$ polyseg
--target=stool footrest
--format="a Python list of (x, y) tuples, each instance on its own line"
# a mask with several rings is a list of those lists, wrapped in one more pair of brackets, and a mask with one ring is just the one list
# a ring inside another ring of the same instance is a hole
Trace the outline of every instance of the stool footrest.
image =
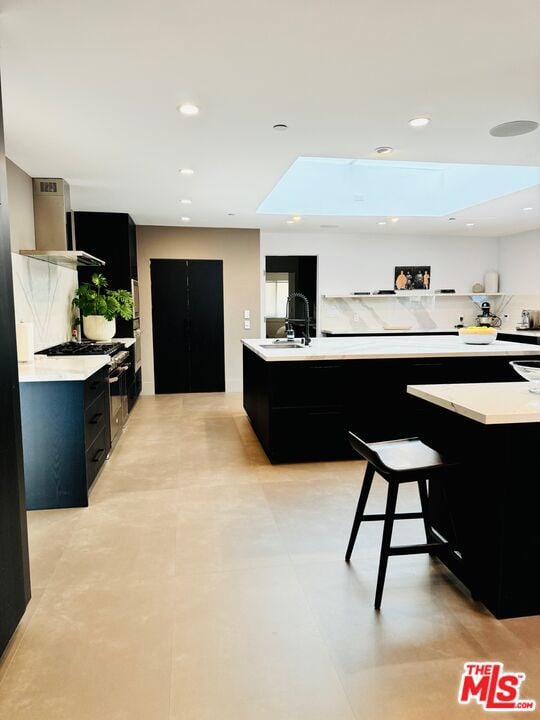
[(388, 553), (391, 556), (398, 555), (415, 554), (430, 553), (440, 549), (448, 547), (447, 543), (436, 542), (432, 543), (428, 543), (408, 545), (390, 547)]
[[(422, 519), (423, 517), (422, 512), (405, 512), (403, 513), (397, 513), (392, 517), (395, 519)], [(387, 518), (385, 514), (369, 514), (361, 516), (361, 521), (383, 521)]]

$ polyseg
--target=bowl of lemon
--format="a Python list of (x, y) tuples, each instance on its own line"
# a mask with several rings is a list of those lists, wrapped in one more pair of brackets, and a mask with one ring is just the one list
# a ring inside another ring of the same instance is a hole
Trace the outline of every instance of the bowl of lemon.
[(491, 327), (483, 326), (470, 326), (459, 329), (459, 337), (461, 341), (467, 344), (480, 344), (484, 345), (489, 344), (495, 341), (497, 337), (497, 330)]

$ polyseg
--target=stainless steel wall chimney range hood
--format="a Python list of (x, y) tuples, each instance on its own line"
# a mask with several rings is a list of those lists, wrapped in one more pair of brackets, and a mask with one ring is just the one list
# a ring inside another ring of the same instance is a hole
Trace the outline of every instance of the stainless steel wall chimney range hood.
[(34, 215), (36, 250), (21, 250), (20, 254), (73, 269), (80, 266), (88, 267), (94, 266), (99, 267), (105, 265), (105, 262), (87, 253), (77, 250), (75, 240), (73, 214), (71, 210), (69, 186), (66, 181), (60, 178), (33, 178), (33, 187)]

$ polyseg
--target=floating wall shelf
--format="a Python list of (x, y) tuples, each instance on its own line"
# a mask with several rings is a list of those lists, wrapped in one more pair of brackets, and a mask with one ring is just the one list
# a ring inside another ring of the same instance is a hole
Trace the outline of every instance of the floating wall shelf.
[(400, 291), (395, 294), (367, 295), (343, 294), (325, 294), (321, 296), (325, 299), (356, 299), (360, 300), (408, 298), (445, 298), (466, 297), (470, 298), (491, 297), (511, 297), (511, 294), (505, 293), (438, 293), (418, 291)]

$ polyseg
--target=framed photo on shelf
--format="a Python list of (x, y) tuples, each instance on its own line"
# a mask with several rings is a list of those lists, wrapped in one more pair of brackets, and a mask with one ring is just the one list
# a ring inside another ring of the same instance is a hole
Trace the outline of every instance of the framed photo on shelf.
[(394, 276), (394, 288), (397, 290), (426, 290), (430, 289), (431, 277), (431, 266), (424, 265), (422, 266), (396, 266)]

